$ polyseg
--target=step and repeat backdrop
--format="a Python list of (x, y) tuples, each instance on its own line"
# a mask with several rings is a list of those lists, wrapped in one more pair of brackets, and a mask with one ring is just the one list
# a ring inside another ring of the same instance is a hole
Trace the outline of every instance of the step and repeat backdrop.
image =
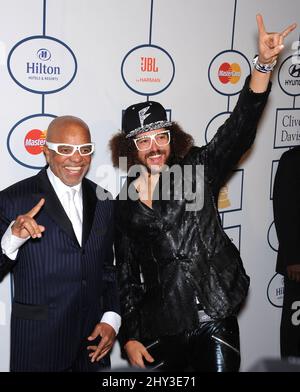
[[(255, 145), (243, 159), (221, 191), (219, 199), (219, 209), (223, 227), (240, 251), (247, 271), (251, 278), (251, 286), (247, 302), (239, 317), (241, 338), (242, 371), (263, 357), (279, 358), (279, 328), (283, 289), (282, 277), (274, 273), (278, 243), (273, 222), (272, 201), (273, 180), (281, 153), (300, 143), (300, 80), (299, 29), (300, 2), (296, 0), (209, 0), (86, 0), (0, 0), (0, 147), (1, 189), (35, 173), (46, 164), (42, 152), (48, 123), (58, 115), (70, 114), (82, 117), (89, 125), (97, 148), (88, 177), (106, 187), (116, 196), (126, 174), (112, 169), (107, 145), (111, 135), (120, 128), (122, 112), (129, 104), (150, 99), (159, 101), (166, 107), (170, 119), (177, 121), (185, 130), (193, 135), (197, 145), (206, 144), (232, 111), (245, 79), (252, 67), (252, 59), (256, 53), (257, 31), (255, 14), (262, 13), (268, 31), (279, 31), (293, 22), (299, 23), (297, 29), (289, 36), (273, 77), (272, 93), (259, 127)], [(10, 315), (13, 290), (11, 275), (0, 284), (0, 371), (9, 371)], [(112, 356), (112, 367), (125, 366), (116, 343)]]

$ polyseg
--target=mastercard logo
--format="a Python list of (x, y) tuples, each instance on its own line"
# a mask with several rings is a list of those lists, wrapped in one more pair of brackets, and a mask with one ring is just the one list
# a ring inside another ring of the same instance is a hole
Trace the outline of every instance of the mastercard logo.
[(46, 135), (46, 131), (42, 131), (38, 129), (31, 129), (26, 135), (24, 139), (24, 144), (25, 148), (29, 154), (33, 155), (37, 155), (41, 153), (45, 144)]
[(241, 69), (239, 64), (235, 63), (230, 64), (226, 62), (226, 63), (221, 64), (218, 71), (218, 77), (221, 83), (226, 84), (228, 83), (235, 84), (240, 80), (241, 74)]

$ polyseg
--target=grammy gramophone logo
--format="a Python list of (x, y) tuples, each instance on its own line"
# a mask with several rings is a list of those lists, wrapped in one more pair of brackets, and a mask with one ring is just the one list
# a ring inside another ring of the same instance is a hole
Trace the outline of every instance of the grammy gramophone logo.
[(231, 203), (228, 194), (228, 186), (226, 185), (220, 189), (218, 201), (218, 209), (223, 209), (227, 208), (231, 206)]

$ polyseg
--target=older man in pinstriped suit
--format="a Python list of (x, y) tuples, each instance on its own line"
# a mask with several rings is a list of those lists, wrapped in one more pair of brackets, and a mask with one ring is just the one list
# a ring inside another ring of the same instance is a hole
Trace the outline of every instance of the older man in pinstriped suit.
[[(48, 129), (46, 145), (44, 151), (49, 167), (42, 170), (36, 175), (19, 182), (0, 192), (0, 221), (1, 239), (0, 274), (4, 275), (8, 270), (12, 270), (14, 281), (14, 296), (12, 305), (11, 328), (11, 354), (10, 363), (11, 371), (98, 371), (104, 366), (109, 366), (109, 353), (120, 325), (119, 307), (113, 263), (113, 203), (109, 197), (105, 200), (98, 200), (96, 196), (96, 184), (85, 178), (89, 168), (94, 147), (87, 124), (77, 117), (69, 116), (60, 116), (51, 122)], [(71, 188), (75, 200), (69, 198)], [(73, 215), (77, 210), (77, 218)]]

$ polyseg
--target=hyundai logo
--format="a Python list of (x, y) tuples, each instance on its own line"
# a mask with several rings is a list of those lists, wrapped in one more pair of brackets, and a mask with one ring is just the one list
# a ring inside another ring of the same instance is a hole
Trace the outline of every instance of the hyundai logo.
[(44, 48), (42, 48), (38, 50), (37, 55), (40, 60), (45, 61), (49, 60), (51, 58), (51, 54), (49, 50)]
[(294, 77), (295, 78), (299, 78), (300, 76), (300, 64), (292, 64), (289, 68), (289, 72), (290, 76)]

